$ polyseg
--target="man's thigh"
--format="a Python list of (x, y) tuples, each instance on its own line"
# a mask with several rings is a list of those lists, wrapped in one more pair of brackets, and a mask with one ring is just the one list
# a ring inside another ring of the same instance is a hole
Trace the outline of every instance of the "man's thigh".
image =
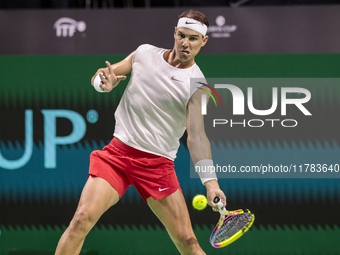
[(86, 214), (92, 222), (96, 222), (104, 212), (108, 210), (112, 205), (116, 204), (119, 200), (119, 195), (117, 191), (105, 180), (99, 177), (88, 176), (89, 177), (85, 185), (80, 198), (77, 210), (77, 213)]
[(183, 194), (179, 188), (177, 191), (170, 195), (164, 198), (156, 200), (150, 196), (147, 200), (148, 205), (155, 214), (163, 224), (166, 228), (171, 237), (177, 239), (182, 237), (194, 235), (193, 232), (189, 215), (186, 203)]

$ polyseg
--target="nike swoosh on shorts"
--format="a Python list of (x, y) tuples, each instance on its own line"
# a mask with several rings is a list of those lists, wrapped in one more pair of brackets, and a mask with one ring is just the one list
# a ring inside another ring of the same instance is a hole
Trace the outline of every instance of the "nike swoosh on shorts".
[(169, 189), (171, 187), (166, 187), (168, 188), (162, 188), (164, 189), (159, 188), (159, 191), (163, 191)]

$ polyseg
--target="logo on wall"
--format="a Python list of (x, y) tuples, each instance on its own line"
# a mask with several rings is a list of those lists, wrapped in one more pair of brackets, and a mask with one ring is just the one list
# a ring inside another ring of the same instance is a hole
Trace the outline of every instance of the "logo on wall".
[(56, 21), (54, 25), (54, 29), (56, 29), (56, 36), (59, 37), (73, 37), (73, 36), (76, 31), (83, 32), (86, 30), (86, 23), (83, 21), (81, 21), (77, 22), (76, 20), (66, 17), (62, 17)]
[(235, 32), (237, 30), (237, 26), (235, 25), (225, 25), (226, 21), (224, 16), (220, 15), (215, 20), (216, 25), (209, 26), (208, 29), (208, 33), (210, 33), (210, 36), (216, 38), (227, 38), (231, 37), (231, 33)]
[[(51, 109), (44, 109), (40, 111), (42, 112), (44, 119), (43, 125), (44, 129), (44, 142), (43, 146), (44, 150), (44, 168), (53, 169), (57, 167), (57, 147), (61, 145), (68, 145), (80, 142), (87, 132), (87, 125), (84, 117), (77, 112), (71, 110)], [(11, 158), (7, 159), (2, 153), (0, 148), (0, 169), (2, 168), (11, 170), (15, 170), (25, 166), (32, 158), (34, 150), (34, 145), (33, 134), (34, 130), (33, 115), (33, 109), (25, 109), (25, 141), (24, 150), (22, 156), (16, 159)], [(72, 123), (72, 130), (70, 134), (66, 136), (58, 136), (57, 131), (58, 127), (57, 123), (60, 118), (66, 119)], [(91, 108), (86, 115), (86, 119), (88, 123), (93, 124), (97, 122), (99, 118), (98, 112)]]

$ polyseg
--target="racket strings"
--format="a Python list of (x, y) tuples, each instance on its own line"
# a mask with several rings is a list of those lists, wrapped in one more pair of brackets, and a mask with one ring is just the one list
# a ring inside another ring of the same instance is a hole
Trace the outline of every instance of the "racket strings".
[(215, 233), (214, 243), (220, 243), (231, 237), (241, 230), (245, 228), (252, 220), (252, 214), (250, 213), (245, 212), (245, 213), (237, 215), (233, 217), (229, 220), (226, 219), (216, 234)]

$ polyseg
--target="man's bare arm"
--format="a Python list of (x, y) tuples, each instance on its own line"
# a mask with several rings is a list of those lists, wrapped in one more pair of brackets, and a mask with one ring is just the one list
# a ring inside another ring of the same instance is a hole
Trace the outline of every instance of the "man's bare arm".
[(109, 75), (110, 73), (113, 74), (114, 77), (112, 78), (118, 78), (118, 80), (122, 80), (126, 78), (125, 75), (126, 74), (130, 73), (132, 69), (132, 60), (135, 53), (135, 51), (134, 51), (126, 57), (126, 58), (119, 62), (111, 65), (110, 63), (106, 63), (108, 67), (98, 69), (96, 73), (94, 75), (91, 80), (91, 83), (93, 86), (95, 77), (99, 74), (104, 74), (105, 77)]
[[(205, 132), (203, 115), (201, 113), (201, 100), (202, 94), (207, 94), (202, 90), (197, 90), (194, 94), (189, 101), (187, 108), (186, 124), (188, 137), (187, 142), (191, 157), (194, 164), (195, 164), (201, 160), (212, 159), (212, 156), (210, 142)], [(215, 180), (211, 180), (204, 183), (207, 190), (207, 194), (208, 204), (213, 207), (215, 211), (218, 211), (218, 206), (212, 200), (217, 196), (221, 198), (225, 207), (226, 205), (226, 196), (220, 188), (218, 183), (216, 179)]]
[(187, 142), (190, 153), (192, 159), (194, 164), (203, 159), (212, 159), (210, 142), (205, 132), (203, 115), (201, 113), (201, 98), (202, 94), (207, 94), (201, 90), (197, 90), (190, 99), (187, 108), (186, 126), (188, 135)]

